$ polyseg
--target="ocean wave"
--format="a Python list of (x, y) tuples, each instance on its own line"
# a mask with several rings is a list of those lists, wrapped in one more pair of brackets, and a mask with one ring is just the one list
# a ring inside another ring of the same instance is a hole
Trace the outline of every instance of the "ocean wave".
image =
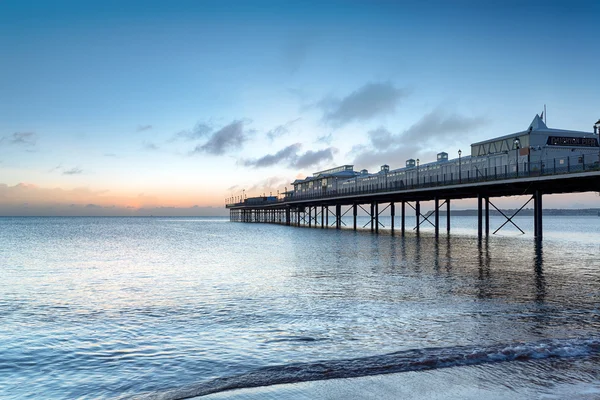
[(413, 349), (380, 355), (350, 359), (326, 360), (309, 363), (300, 363), (263, 367), (243, 374), (220, 378), (179, 389), (175, 389), (159, 393), (146, 393), (134, 397), (155, 400), (179, 400), (236, 389), (248, 388), (320, 380), (356, 377), (444, 368), (459, 366), (476, 365), (500, 362), (519, 361), (553, 358), (583, 357), (600, 353), (600, 339), (587, 338), (585, 339), (552, 339), (529, 343), (519, 342), (488, 346), (466, 346)]

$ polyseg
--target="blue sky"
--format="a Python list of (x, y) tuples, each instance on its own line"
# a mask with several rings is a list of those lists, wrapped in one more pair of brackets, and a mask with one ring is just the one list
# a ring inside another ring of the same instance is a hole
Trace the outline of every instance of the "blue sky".
[[(142, 208), (173, 207), (179, 212), (210, 213), (221, 207), (225, 198), (245, 190), (249, 195), (282, 189), (296, 178), (334, 165), (352, 163), (359, 169), (373, 169), (386, 162), (393, 168), (403, 165), (406, 158), (433, 159), (438, 151), (467, 150), (471, 142), (522, 130), (547, 103), (549, 127), (589, 131), (600, 115), (599, 86), (600, 3), (592, 1), (395, 2), (391, 1), (84, 1), (0, 1), (0, 201), (2, 214), (23, 213), (23, 207), (46, 214), (76, 212), (91, 204), (114, 213)], [(575, 197), (557, 197), (559, 206), (598, 206), (597, 196), (579, 195)], [(418, 139), (382, 145), (375, 138), (391, 138), (410, 131)]]

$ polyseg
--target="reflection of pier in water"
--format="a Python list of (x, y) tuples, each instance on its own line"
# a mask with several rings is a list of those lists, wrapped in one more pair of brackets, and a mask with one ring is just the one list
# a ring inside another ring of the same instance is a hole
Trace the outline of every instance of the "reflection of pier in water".
[[(513, 224), (520, 232), (525, 233), (514, 223), (513, 218), (529, 204), (533, 201), (534, 215), (534, 236), (541, 241), (543, 232), (542, 203), (543, 195), (548, 194), (589, 192), (600, 191), (600, 171), (595, 168), (590, 170), (568, 171), (557, 175), (527, 176), (517, 176), (466, 182), (453, 181), (442, 185), (437, 184), (432, 186), (422, 185), (399, 190), (393, 189), (378, 189), (353, 193), (338, 194), (334, 193), (306, 198), (287, 197), (283, 199), (266, 197), (260, 202), (243, 202), (227, 204), (231, 221), (246, 222), (278, 223), (290, 226), (325, 228), (333, 227), (340, 229), (347, 224), (341, 218), (351, 212), (354, 230), (358, 229), (357, 220), (359, 207), (367, 214), (369, 221), (363, 227), (370, 225), (370, 231), (377, 232), (384, 226), (380, 220), (380, 215), (388, 209), (391, 217), (391, 231), (393, 235), (398, 229), (403, 236), (406, 231), (406, 212), (407, 206), (415, 211), (415, 230), (418, 235), (421, 224), (427, 223), (433, 226), (436, 238), (444, 228), (440, 219), (441, 210), (445, 207), (445, 231), (450, 234), (451, 200), (473, 198), (478, 198), (477, 218), (479, 238), (490, 235), (490, 206), (502, 214), (507, 220), (492, 233), (495, 233), (508, 223)], [(511, 216), (506, 215), (495, 206), (490, 199), (499, 197), (529, 195), (529, 200)], [(421, 212), (422, 201), (434, 201), (434, 210), (425, 216)], [(394, 226), (397, 202), (400, 204), (400, 230)]]

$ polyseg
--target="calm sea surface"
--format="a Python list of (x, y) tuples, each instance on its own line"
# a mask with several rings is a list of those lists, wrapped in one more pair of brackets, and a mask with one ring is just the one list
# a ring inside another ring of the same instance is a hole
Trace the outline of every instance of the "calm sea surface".
[[(514, 228), (479, 244), (475, 236), (476, 217), (457, 217), (452, 219), (453, 235), (435, 240), (428, 228), (418, 238), (411, 232), (404, 238), (384, 232), (376, 235), (366, 231), (296, 228), (277, 225), (233, 223), (221, 218), (0, 218), (0, 399), (44, 398), (48, 399), (138, 397), (175, 399), (233, 388), (310, 380), (473, 365), (482, 368), (503, 360), (495, 378), (521, 383), (526, 393), (545, 393), (555, 386), (572, 385), (577, 392), (600, 388), (598, 360), (600, 348), (600, 217), (544, 217), (544, 246), (536, 246), (530, 234), (520, 236)], [(533, 217), (516, 217), (516, 222), (531, 233)], [(500, 218), (492, 218), (492, 231), (504, 221)]]

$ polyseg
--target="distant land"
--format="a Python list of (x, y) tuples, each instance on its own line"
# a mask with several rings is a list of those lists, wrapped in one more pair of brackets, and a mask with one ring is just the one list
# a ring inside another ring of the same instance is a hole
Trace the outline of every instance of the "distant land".
[[(600, 216), (600, 208), (590, 208), (586, 209), (543, 209), (543, 216)], [(451, 210), (451, 216), (477, 216), (479, 210), (475, 209), (468, 209), (466, 210)], [(521, 210), (518, 215), (531, 216), (534, 214), (533, 208), (526, 208)], [(508, 215), (512, 215), (519, 209), (502, 209), (502, 212)], [(490, 208), (489, 215), (496, 216), (502, 215), (497, 210)], [(446, 215), (446, 211), (440, 210), (440, 215)], [(428, 213), (432, 211), (431, 209)]]

